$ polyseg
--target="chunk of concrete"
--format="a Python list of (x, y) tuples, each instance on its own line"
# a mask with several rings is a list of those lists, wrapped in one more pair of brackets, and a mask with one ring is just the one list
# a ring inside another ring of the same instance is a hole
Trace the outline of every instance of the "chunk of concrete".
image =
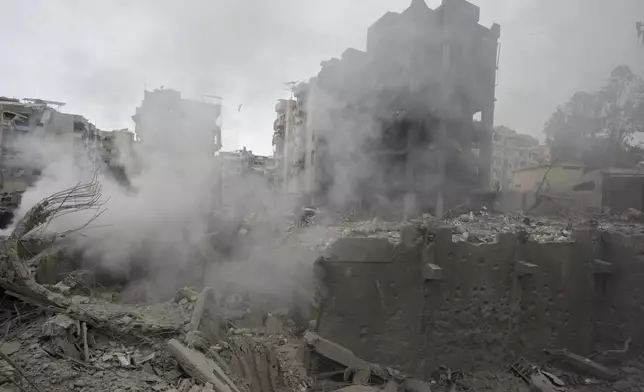
[(556, 357), (559, 360), (573, 369), (584, 374), (601, 379), (612, 381), (616, 381), (620, 378), (618, 373), (610, 369), (605, 366), (579, 355), (570, 352), (566, 350), (546, 350), (546, 353)]
[(191, 320), (187, 327), (187, 331), (201, 331), (210, 342), (216, 342), (220, 340), (220, 331), (221, 321), (217, 311), (217, 304), (215, 295), (213, 289), (210, 287), (206, 287), (199, 295), (196, 301)]
[(192, 386), (192, 383), (190, 379), (183, 379), (180, 383), (178, 387), (178, 392), (189, 392)]
[(387, 238), (355, 237), (342, 237), (333, 242), (327, 251), (328, 257), (333, 260), (348, 262), (371, 262), (376, 263), (385, 262), (393, 262), (395, 254), (394, 248)]
[(613, 263), (607, 262), (599, 259), (595, 259), (592, 263), (592, 270), (593, 274), (599, 274), (608, 275), (613, 274), (614, 270)]
[(317, 353), (342, 365), (356, 369), (361, 369), (369, 367), (367, 362), (359, 358), (351, 351), (335, 343), (321, 337), (316, 332), (307, 331), (304, 336), (305, 341), (308, 345), (313, 347)]
[(4, 342), (0, 347), (0, 352), (1, 352), (6, 355), (11, 355), (21, 349), (21, 344), (19, 341), (13, 340), (14, 341)]
[(371, 376), (371, 373), (369, 367), (365, 367), (367, 368), (358, 369), (353, 375), (352, 380), (353, 384), (357, 384), (358, 385), (363, 384), (367, 384), (368, 383)]
[(534, 275), (539, 268), (539, 266), (525, 261), (519, 261), (515, 266), (515, 270), (517, 277), (521, 277), (530, 276)]
[(168, 351), (176, 358), (179, 364), (185, 371), (189, 375), (193, 378), (199, 380), (204, 383), (211, 383), (217, 392), (241, 392), (223, 371), (220, 366), (200, 352), (190, 349), (177, 340), (173, 339), (168, 342), (167, 347)]
[(544, 375), (540, 373), (536, 373), (530, 376), (530, 380), (531, 390), (542, 392), (563, 392), (565, 388), (556, 386)]
[(422, 274), (423, 272), (423, 278), (426, 280), (443, 280), (443, 271), (441, 267), (437, 265), (429, 263), (426, 263), (423, 267)]

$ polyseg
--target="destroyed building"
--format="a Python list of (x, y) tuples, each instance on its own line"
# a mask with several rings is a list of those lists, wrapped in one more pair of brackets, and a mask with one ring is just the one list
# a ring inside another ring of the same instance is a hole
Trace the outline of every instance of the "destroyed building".
[[(199, 101), (182, 98), (181, 93), (175, 90), (161, 88), (151, 91), (145, 91), (141, 106), (137, 107), (136, 112), (132, 117), (136, 125), (135, 132), (138, 138), (149, 148), (162, 149), (167, 152), (187, 157), (197, 154), (198, 158), (205, 156), (212, 156), (222, 147), (220, 122), (221, 104), (217, 102)], [(176, 138), (185, 138), (191, 142), (174, 143), (168, 142)], [(176, 148), (183, 149), (176, 152)]]
[(46, 140), (56, 145), (60, 152), (74, 157), (73, 162), (78, 165), (91, 165), (87, 169), (94, 171), (100, 167), (102, 159), (102, 147), (100, 143), (99, 131), (91, 122), (81, 115), (60, 112), (65, 103), (38, 99), (20, 99), (0, 97), (0, 110), (2, 121), (0, 128), (0, 191), (4, 195), (3, 204), (13, 208), (18, 206), (22, 193), (39, 179), (46, 164), (44, 157), (33, 149), (25, 146), (38, 140)]
[[(471, 189), (489, 189), (492, 152), (492, 130), (494, 114), (499, 25), (486, 28), (479, 24), (479, 8), (464, 0), (446, 0), (433, 11), (421, 0), (413, 0), (409, 8), (401, 13), (388, 12), (368, 29), (367, 51), (348, 49), (340, 58), (324, 62), (318, 76), (294, 88), (293, 99), (278, 102), (276, 109), (278, 117), (274, 125), (274, 138), (277, 172), (281, 174), (286, 191), (300, 195), (306, 203), (343, 208), (349, 206), (377, 214), (393, 213), (397, 216), (426, 212), (438, 214), (463, 200)], [(480, 115), (480, 123), (473, 122)]]
[(539, 144), (538, 140), (531, 136), (519, 133), (511, 129), (504, 126), (498, 126), (494, 128), (493, 141), (492, 184), (492, 189), (500, 191), (512, 191), (512, 177), (515, 170), (539, 164), (548, 163), (550, 160), (547, 146)]

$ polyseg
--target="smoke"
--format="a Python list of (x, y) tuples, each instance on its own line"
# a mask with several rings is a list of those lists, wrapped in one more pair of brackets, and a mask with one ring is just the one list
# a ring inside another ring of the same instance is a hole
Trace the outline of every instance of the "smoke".
[[(276, 195), (263, 176), (252, 174), (228, 177), (223, 185), (226, 209), (213, 216), (214, 180), (218, 179), (217, 166), (207, 140), (192, 125), (212, 117), (209, 106), (193, 110), (185, 122), (172, 121), (164, 106), (150, 113), (148, 118), (158, 120), (142, 136), (142, 142), (135, 145), (136, 161), (140, 165), (128, 168), (130, 187), (117, 183), (106, 167), (99, 174), (103, 196), (106, 201), (104, 212), (83, 229), (69, 238), (74, 249), (82, 254), (86, 266), (132, 283), (126, 292), (139, 296), (141, 289), (149, 299), (166, 299), (172, 296), (177, 288), (187, 285), (212, 285), (220, 289), (232, 285), (238, 289), (261, 295), (269, 294), (283, 301), (290, 300), (293, 287), (309, 281), (314, 256), (293, 251), (295, 247), (283, 241), (288, 215), (294, 211), (295, 204)], [(14, 144), (23, 160), (42, 163), (42, 177), (24, 193), (16, 218), (20, 219), (35, 203), (52, 194), (92, 179), (97, 164), (66, 140), (45, 138), (34, 135), (20, 138)], [(93, 217), (93, 212), (80, 212), (59, 217), (47, 225), (50, 232), (61, 232), (80, 227)]]

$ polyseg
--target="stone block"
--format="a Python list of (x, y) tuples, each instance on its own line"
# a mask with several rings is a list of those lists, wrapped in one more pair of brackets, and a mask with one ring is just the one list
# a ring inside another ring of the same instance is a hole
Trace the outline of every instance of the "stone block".
[(441, 267), (437, 265), (429, 263), (426, 263), (423, 267), (422, 274), (423, 272), (423, 278), (426, 280), (443, 280), (443, 271)]
[(362, 369), (368, 367), (368, 363), (365, 361), (359, 358), (351, 351), (335, 343), (321, 337), (316, 333), (309, 331), (305, 333), (304, 338), (307, 344), (313, 347), (317, 353), (342, 365), (348, 367), (355, 369)]
[(204, 383), (211, 383), (217, 392), (241, 392), (233, 382), (215, 362), (196, 350), (192, 350), (173, 338), (168, 342), (167, 349), (177, 360), (179, 364), (189, 376)]

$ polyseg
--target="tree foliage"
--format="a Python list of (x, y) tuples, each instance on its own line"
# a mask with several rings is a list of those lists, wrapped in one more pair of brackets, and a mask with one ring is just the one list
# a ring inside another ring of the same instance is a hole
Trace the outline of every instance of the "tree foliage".
[(640, 132), (644, 132), (644, 81), (627, 66), (622, 65), (614, 69), (606, 85), (595, 93), (581, 92), (574, 94), (570, 100), (555, 111), (547, 122), (544, 129), (553, 159), (563, 161), (583, 163), (591, 168), (612, 167), (626, 167), (635, 165), (642, 158), (642, 149), (634, 143), (634, 136)]

